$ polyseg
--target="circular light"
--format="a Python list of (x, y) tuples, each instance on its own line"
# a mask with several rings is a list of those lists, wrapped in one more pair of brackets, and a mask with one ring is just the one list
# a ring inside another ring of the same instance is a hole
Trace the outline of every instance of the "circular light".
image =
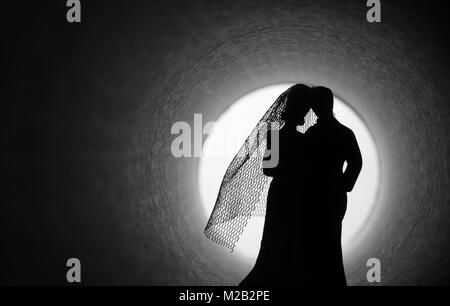
[[(199, 166), (199, 181), (200, 195), (205, 213), (208, 218), (213, 209), (223, 176), (229, 164), (249, 134), (276, 98), (292, 84), (280, 84), (265, 87), (254, 91), (240, 98), (227, 109), (218, 119), (209, 133), (203, 146), (203, 153)], [(352, 130), (356, 136), (363, 158), (363, 168), (352, 192), (348, 194), (348, 202), (347, 211), (343, 221), (342, 238), (342, 243), (344, 254), (352, 247), (352, 242), (361, 231), (371, 213), (376, 201), (379, 182), (379, 156), (372, 135), (363, 121), (349, 106), (335, 96), (334, 101), (334, 111), (336, 119)], [(236, 253), (242, 254), (252, 260), (256, 259), (259, 251), (264, 222), (264, 218), (252, 217), (249, 222), (235, 248)]]

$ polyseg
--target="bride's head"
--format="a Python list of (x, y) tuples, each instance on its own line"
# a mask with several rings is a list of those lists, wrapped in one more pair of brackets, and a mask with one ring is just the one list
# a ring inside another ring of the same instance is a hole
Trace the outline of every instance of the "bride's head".
[(310, 102), (310, 95), (312, 90), (309, 86), (302, 84), (296, 84), (292, 86), (287, 90), (286, 106), (284, 111), (281, 116), (281, 119), (289, 126), (294, 126), (303, 125), (305, 122), (305, 117), (311, 107)]

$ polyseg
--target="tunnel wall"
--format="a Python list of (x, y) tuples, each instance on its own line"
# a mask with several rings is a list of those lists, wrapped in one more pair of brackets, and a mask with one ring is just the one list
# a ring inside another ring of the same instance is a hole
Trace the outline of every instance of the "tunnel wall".
[[(78, 25), (64, 23), (65, 7), (42, 6), (33, 10), (22, 9), (21, 21), (11, 20), (5, 64), (9, 77), (7, 83), (9, 105), (6, 118), (9, 149), (6, 153), (9, 205), (2, 217), (5, 244), (3, 282), (12, 283), (56, 284), (65, 282), (65, 259), (79, 256), (85, 268), (84, 279), (86, 284), (236, 285), (251, 268), (251, 263), (212, 243), (202, 234), (205, 223), (196, 182), (199, 158), (174, 158), (171, 153), (171, 126), (178, 121), (193, 123), (193, 113), (202, 113), (204, 122), (213, 121), (235, 100), (253, 90), (271, 84), (297, 82), (328, 86), (361, 116), (373, 134), (381, 157), (381, 185), (376, 208), (363, 232), (359, 236), (358, 247), (344, 258), (348, 282), (352, 285), (366, 285), (366, 260), (374, 256), (382, 261), (382, 285), (429, 284), (450, 284), (449, 171), (449, 72), (448, 47), (441, 43), (447, 35), (440, 8), (429, 5), (382, 1), (382, 23), (372, 24), (365, 22), (365, 1), (239, 1), (179, 1), (116, 3), (97, 1), (83, 6), (83, 22)], [(33, 265), (36, 273), (30, 274), (23, 262)]]

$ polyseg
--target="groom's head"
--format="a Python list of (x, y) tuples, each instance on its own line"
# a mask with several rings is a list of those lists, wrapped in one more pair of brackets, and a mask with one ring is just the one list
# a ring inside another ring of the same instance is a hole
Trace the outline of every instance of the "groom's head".
[(309, 86), (302, 84), (296, 84), (288, 89), (288, 93), (286, 103), (286, 109), (282, 114), (282, 118), (287, 124), (294, 125), (302, 125), (305, 123), (304, 120), (305, 115), (307, 114), (310, 108), (310, 96), (311, 89)]
[(312, 93), (312, 109), (319, 119), (322, 118), (322, 119), (333, 118), (333, 95), (332, 91), (328, 88), (322, 86), (318, 86), (313, 88)]

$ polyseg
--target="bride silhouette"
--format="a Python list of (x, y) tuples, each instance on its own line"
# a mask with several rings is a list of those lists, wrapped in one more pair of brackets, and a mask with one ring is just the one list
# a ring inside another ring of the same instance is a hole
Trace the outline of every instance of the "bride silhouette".
[(310, 108), (310, 95), (311, 89), (305, 85), (297, 85), (291, 88), (287, 97), (285, 110), (281, 115), (281, 119), (284, 124), (278, 132), (278, 141), (273, 141), (273, 132), (267, 132), (266, 152), (263, 159), (265, 161), (270, 160), (274, 154), (278, 154), (278, 163), (274, 166), (267, 167), (263, 162), (263, 174), (273, 178), (268, 193), (266, 207), (266, 215), (260, 251), (253, 269), (239, 285), (244, 286), (271, 285), (292, 285), (297, 283), (299, 278), (300, 254), (298, 219), (301, 209), (299, 196), (307, 193), (302, 166), (304, 162), (306, 143), (305, 135), (298, 131), (296, 127), (305, 125), (305, 117)]
[[(330, 90), (323, 87), (311, 88), (302, 84), (296, 84), (281, 94), (252, 131), (230, 164), (224, 176), (214, 208), (205, 230), (205, 235), (214, 241), (233, 250), (251, 216), (265, 216), (265, 221), (259, 254), (254, 267), (240, 285), (245, 286), (272, 285), (311, 285), (322, 283), (345, 285), (345, 276), (343, 267), (340, 240), (341, 223), (346, 205), (346, 192), (351, 190), (361, 167), (358, 163), (360, 155), (353, 133), (335, 120), (332, 114), (333, 95)], [(318, 112), (321, 124), (311, 132), (307, 130), (315, 123), (316, 115), (310, 111), (311, 107)], [(346, 176), (340, 177), (344, 161), (350, 163), (347, 167)], [(333, 177), (332, 181), (325, 183), (327, 177)], [(341, 184), (346, 180), (348, 184)]]

